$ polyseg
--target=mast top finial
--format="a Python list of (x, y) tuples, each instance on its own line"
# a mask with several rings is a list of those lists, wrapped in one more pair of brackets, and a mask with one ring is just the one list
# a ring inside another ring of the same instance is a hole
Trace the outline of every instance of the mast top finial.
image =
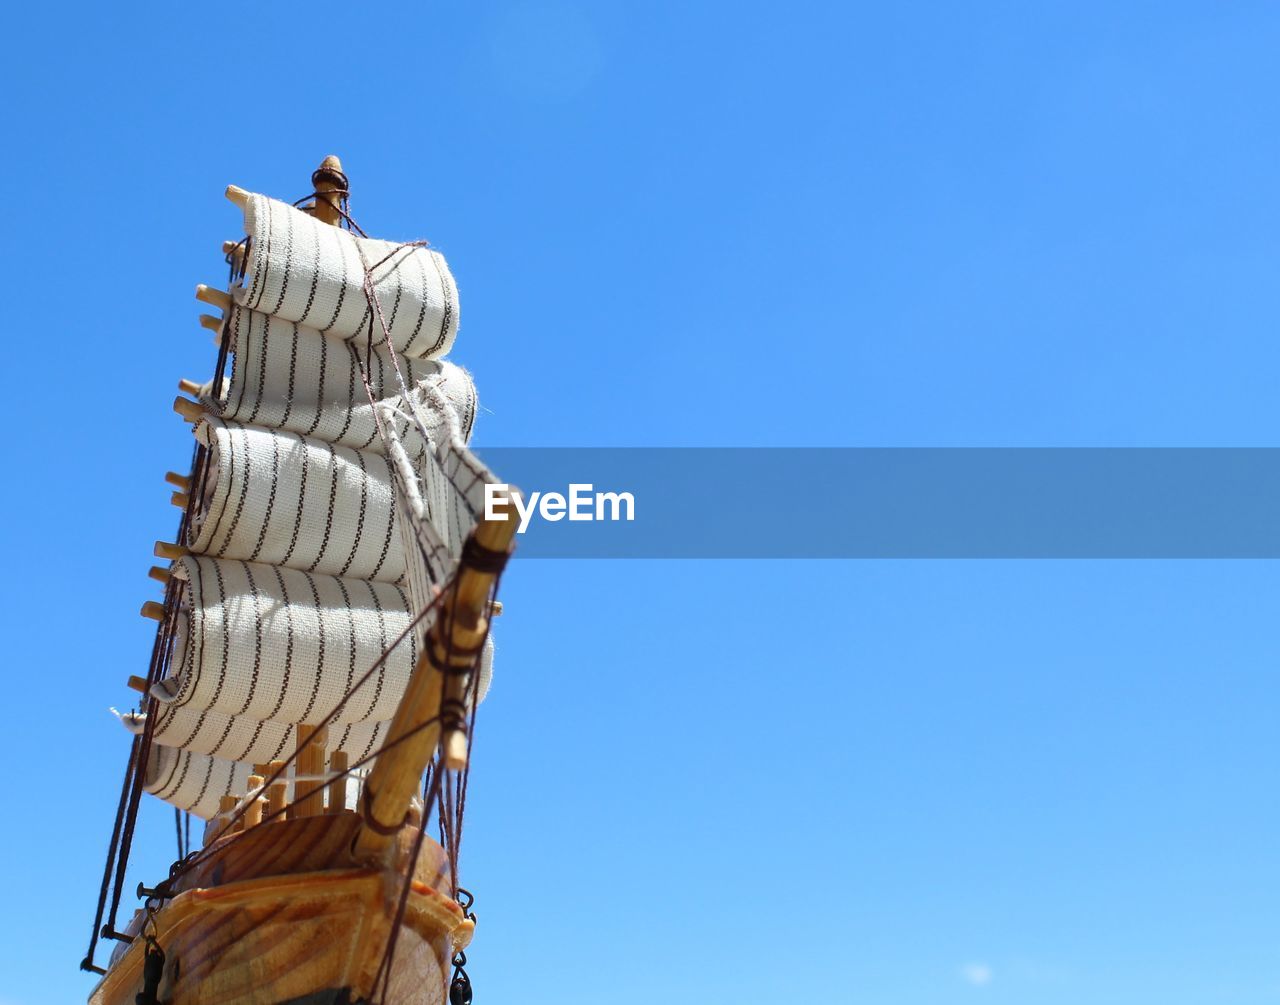
[(339, 206), (340, 201), (348, 194), (348, 182), (339, 158), (334, 155), (327, 155), (312, 176), (312, 181), (316, 197), (311, 213), (316, 219), (331, 225), (338, 225), (342, 216)]

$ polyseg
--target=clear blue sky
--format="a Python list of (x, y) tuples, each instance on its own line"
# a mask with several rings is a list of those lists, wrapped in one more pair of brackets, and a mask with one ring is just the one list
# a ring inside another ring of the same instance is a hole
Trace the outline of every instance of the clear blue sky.
[[(107, 712), (149, 654), (150, 544), (175, 524), (162, 473), (185, 462), (191, 439), (169, 406), (178, 377), (205, 377), (213, 357), (191, 287), (222, 278), (218, 242), (238, 234), (227, 182), (295, 198), (324, 153), (343, 156), (362, 225), (386, 237), (429, 238), (451, 258), (465, 306), (455, 358), (475, 371), (484, 404), (477, 445), (1280, 445), (1280, 10), (1262, 3), (555, 3), (528, 3), (335, 5), (23, 5), (7, 12), (3, 119), (8, 288), (3, 600), (10, 709), (7, 825), (1, 828), (0, 1004), (75, 1002), (91, 985), (78, 971), (127, 742)], [(481, 918), (471, 967), (479, 1005), (828, 1002), (885, 1005), (1259, 1005), (1280, 1000), (1280, 821), (1275, 720), (1280, 572), (1273, 563), (662, 563), (518, 562), (507, 578), (496, 683), (481, 719), (463, 866)], [(168, 811), (149, 814), (130, 882), (162, 876), (174, 849)]]

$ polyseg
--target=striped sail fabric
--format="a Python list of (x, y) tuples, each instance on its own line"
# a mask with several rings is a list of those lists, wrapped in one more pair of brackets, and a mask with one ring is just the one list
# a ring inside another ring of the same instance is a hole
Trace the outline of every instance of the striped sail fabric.
[[(282, 758), (293, 749), (297, 733), (290, 725), (171, 704), (161, 706), (153, 736), (153, 742), (198, 753), (255, 764)], [(356, 763), (375, 754), (378, 744), (389, 726), (389, 720), (370, 720), (336, 725), (327, 731), (327, 751), (342, 751), (348, 754), (350, 763)], [(490, 642), (479, 660), (479, 680), (478, 696), (482, 700), (487, 690), (491, 675), (493, 648)], [(135, 734), (141, 734), (146, 720), (145, 713), (129, 713), (121, 717), (126, 727)]]
[(252, 766), (246, 762), (229, 760), (153, 744), (144, 778), (144, 789), (161, 799), (207, 820), (218, 812), (219, 800), (222, 795), (241, 795), (245, 793)]
[[(287, 757), (296, 743), (296, 730), (281, 724), (175, 706), (163, 706), (157, 721), (145, 787), (149, 793), (207, 820), (217, 812), (221, 795), (243, 796), (251, 766)], [(327, 751), (344, 750), (349, 756), (349, 764), (370, 768), (376, 760), (376, 751), (390, 723), (385, 720), (331, 726), (328, 731)], [(493, 644), (489, 639), (479, 662), (477, 700), (484, 700), (492, 674)], [(130, 732), (141, 733), (146, 716), (133, 714), (122, 717)]]
[[(190, 555), (173, 564), (172, 574), (185, 581), (184, 602), (179, 614), (171, 676), (154, 684), (151, 694), (161, 702), (288, 724), (316, 721), (337, 706), (357, 678), (371, 667), (408, 627), (411, 619), (408, 594), (397, 585), (313, 574), (287, 568)], [(340, 723), (391, 718), (418, 654), (413, 633), (393, 649), (364, 688), (343, 705), (334, 721)]]
[(361, 345), (383, 341), (382, 324), (369, 304), (364, 287), (366, 269), (372, 269), (374, 291), (396, 352), (411, 358), (433, 358), (445, 355), (452, 346), (458, 327), (457, 290), (443, 257), (432, 249), (355, 236), (352, 232), (328, 225), (291, 206), (256, 193), (249, 198), (244, 213), (246, 233), (250, 236), (244, 282), (232, 292), (237, 304)]
[(189, 525), (188, 549), (203, 555), (287, 566), (304, 572), (397, 583), (404, 575), (404, 557), (389, 463), (385, 457), (293, 433), (206, 419), (197, 424), (194, 435), (208, 448), (208, 472)]
[[(185, 707), (170, 705), (160, 707), (152, 742), (201, 754), (254, 764), (259, 764), (286, 757), (294, 748), (297, 733), (291, 726), (242, 716), (230, 716), (208, 710), (200, 711)], [(327, 751), (341, 750), (347, 753), (352, 763), (373, 754), (390, 724), (385, 720), (336, 725), (327, 733)], [(146, 720), (145, 714), (134, 713), (121, 717), (127, 729), (141, 734)]]
[[(181, 598), (166, 627), (166, 675), (152, 686), (151, 748), (145, 780), (147, 792), (208, 819), (224, 795), (243, 796), (252, 765), (289, 757), (296, 745), (297, 725), (328, 719), (327, 748), (344, 751), (353, 763), (374, 756), (401, 697), (432, 616), (407, 631), (416, 613), (429, 607), (450, 575), (483, 503), (483, 484), (493, 478), (465, 447), (477, 413), (476, 389), (465, 370), (441, 359), (458, 330), (457, 290), (441, 256), (434, 251), (359, 238), (257, 194), (245, 210), (249, 237), (246, 270), (221, 329), (232, 367), (218, 389), (206, 384), (201, 397), (209, 415), (195, 425), (202, 476), (190, 491), (185, 556), (170, 567)], [(389, 350), (364, 288), (365, 267), (373, 266), (375, 296), (392, 336)], [(482, 697), (492, 672), (492, 642), (481, 656), (474, 694)], [(148, 726), (145, 714), (122, 717), (136, 733)]]
[[(225, 395), (206, 403), (221, 418), (249, 424), (285, 429), (338, 444), (381, 453), (384, 449), (358, 363), (366, 359), (367, 351), (320, 333), (311, 328), (235, 306), (225, 322), (233, 363)], [(477, 409), (476, 390), (467, 371), (448, 361), (398, 359), (394, 361), (380, 344), (369, 356), (369, 382), (375, 401), (399, 393), (396, 368), (411, 390), (425, 383), (439, 387), (457, 411), (465, 438), (470, 436)]]

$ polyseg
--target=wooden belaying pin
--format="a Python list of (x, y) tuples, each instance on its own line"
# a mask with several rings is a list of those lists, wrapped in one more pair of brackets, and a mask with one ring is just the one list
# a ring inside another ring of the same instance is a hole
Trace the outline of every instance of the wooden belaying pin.
[(184, 378), (179, 380), (178, 385), (179, 390), (185, 393), (199, 398), (204, 390), (204, 386), (198, 383)]
[(135, 675), (130, 675), (127, 681), (127, 686), (136, 692), (145, 694), (147, 690), (147, 683), (146, 679)]
[(274, 760), (269, 763), (268, 767), (267, 778), (279, 775), (276, 781), (269, 786), (267, 791), (268, 803), (267, 812), (269, 817), (275, 820), (283, 819), (283, 812), (287, 798), (288, 776), (282, 773), (286, 770), (286, 761)]
[(163, 584), (167, 584), (171, 577), (170, 572), (164, 568), (156, 566), (151, 566), (148, 573), (149, 577)]
[(175, 492), (171, 494), (171, 504), (181, 509), (186, 510), (189, 504), (189, 496), (185, 493)]
[(194, 423), (199, 422), (206, 414), (205, 410), (196, 402), (181, 396), (177, 396), (174, 401), (173, 406), (174, 411), (187, 421)]
[(231, 299), (226, 292), (214, 289), (204, 284), (199, 284), (196, 288), (196, 299), (216, 307), (226, 312), (231, 307)]
[(148, 601), (142, 605), (141, 614), (147, 618), (158, 621), (163, 621), (165, 617), (165, 610), (163, 605), (154, 601)]
[(237, 827), (230, 822), (230, 815), (235, 809), (239, 801), (235, 795), (225, 794), (219, 798), (219, 807), (217, 813), (210, 822), (206, 832), (204, 845), (207, 846), (226, 834), (231, 832)]
[(165, 481), (169, 484), (183, 491), (190, 491), (190, 478), (173, 471), (168, 471), (165, 476)]
[(234, 241), (224, 241), (222, 244), (222, 251), (224, 255), (229, 257), (232, 263), (237, 270), (242, 270), (244, 266), (246, 246), (243, 241), (238, 242)]
[(199, 322), (201, 326), (215, 333), (221, 333), (224, 321), (224, 319), (207, 314), (203, 314), (199, 316)]
[(251, 193), (235, 185), (228, 185), (224, 193), (226, 198), (238, 207), (243, 209), (247, 206)]
[(328, 798), (327, 813), (332, 814), (338, 814), (346, 811), (346, 803), (347, 777), (343, 774), (348, 770), (349, 760), (347, 751), (336, 750), (329, 753), (329, 771), (336, 776), (328, 784)]
[(172, 561), (182, 558), (188, 554), (186, 549), (175, 544), (161, 541), (156, 541), (154, 548), (154, 553), (156, 557), (164, 558)]
[[(261, 823), (264, 809), (266, 805), (266, 798), (259, 794), (248, 803), (243, 819), (243, 825), (245, 829), (257, 826)], [(263, 776), (255, 773), (250, 775), (247, 782), (246, 795), (262, 787), (265, 780)]]

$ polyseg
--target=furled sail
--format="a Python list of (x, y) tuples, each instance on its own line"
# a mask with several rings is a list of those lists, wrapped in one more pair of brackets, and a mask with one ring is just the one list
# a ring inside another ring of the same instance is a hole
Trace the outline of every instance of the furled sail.
[[(224, 323), (233, 365), (224, 394), (206, 394), (205, 404), (223, 419), (292, 431), (342, 445), (379, 452), (384, 450), (369, 394), (375, 402), (397, 392), (397, 368), (410, 390), (426, 385), (439, 387), (457, 412), (464, 434), (469, 437), (477, 407), (475, 387), (466, 371), (449, 361), (400, 358), (394, 360), (380, 343), (370, 353), (332, 335), (323, 335), (314, 329), (233, 305)], [(361, 363), (367, 360), (369, 391), (364, 387)]]
[[(223, 796), (243, 793), (253, 767), (278, 759), (292, 749), (299, 725), (330, 717), (324, 746), (358, 763), (376, 755), (432, 622), (428, 610), (457, 565), (464, 543), (483, 510), (483, 485), (494, 478), (466, 447), (477, 409), (475, 389), (467, 372), (443, 359), (458, 331), (458, 292), (442, 255), (420, 244), (398, 244), (361, 237), (266, 196), (250, 195), (245, 208), (244, 265), (222, 319), (221, 342), (231, 374), (203, 385), (194, 432), (198, 447), (183, 523), (183, 555), (173, 562), (158, 647), (161, 668), (150, 688), (153, 722), (138, 712), (124, 717), (126, 727), (150, 737), (145, 789), (167, 802), (208, 819)], [(478, 668), (477, 700), (488, 686), (493, 644), (487, 641)]]
[(199, 554), (286, 566), (307, 572), (396, 583), (403, 577), (404, 561), (389, 462), (383, 455), (332, 444), (303, 434), (221, 422), (210, 418), (196, 425), (196, 437), (207, 450), (207, 472), (189, 522), (186, 546)]
[[(232, 292), (237, 304), (292, 322), (303, 324), (363, 347), (382, 339), (381, 315), (394, 351), (410, 358), (438, 358), (448, 352), (456, 335), (459, 317), (456, 287), (442, 255), (425, 247), (357, 237), (349, 231), (327, 225), (302, 211), (271, 198), (251, 194), (245, 209), (245, 226), (249, 237), (245, 283)], [(365, 296), (366, 281), (370, 282), (378, 300), (376, 307)]]

